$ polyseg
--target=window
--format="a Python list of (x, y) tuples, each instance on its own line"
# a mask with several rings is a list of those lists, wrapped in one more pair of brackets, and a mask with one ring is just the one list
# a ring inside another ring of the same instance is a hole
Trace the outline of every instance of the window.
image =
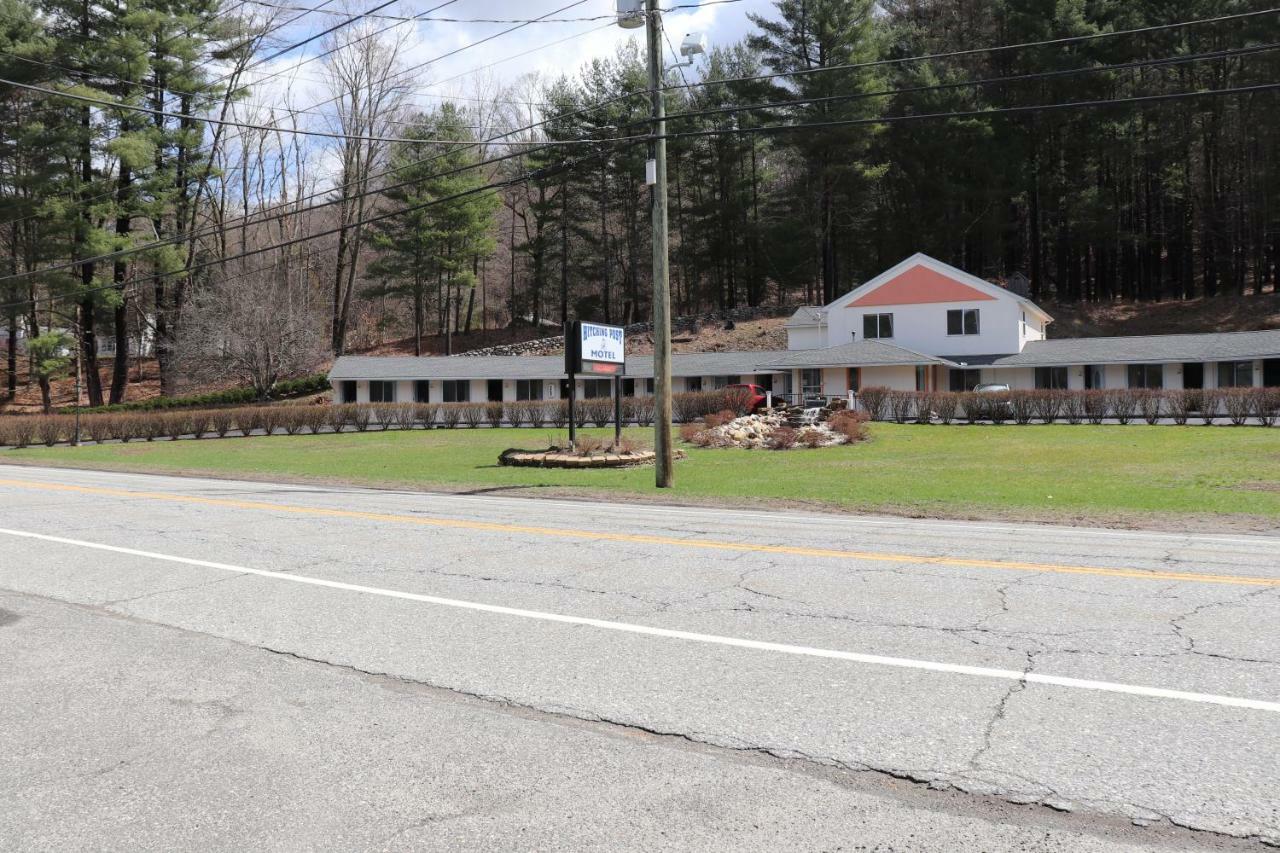
[(976, 369), (950, 369), (949, 374), (949, 390), (953, 392), (959, 392), (972, 391), (981, 381), (981, 371)]
[(655, 380), (652, 378), (648, 378), (646, 381), (646, 387), (648, 395), (653, 395), (655, 392)]
[(1232, 362), (1219, 362), (1218, 367), (1218, 387), (1222, 388), (1243, 387), (1250, 387), (1253, 383), (1253, 365), (1251, 361), (1236, 361)]
[(1027, 323), (1025, 311), (1021, 311), (1021, 324), (1022, 336), (1025, 337), (1027, 336)]
[(915, 383), (916, 391), (920, 392), (928, 390), (928, 367), (919, 364), (915, 369)]
[(893, 313), (871, 314), (863, 315), (864, 338), (870, 339), (893, 338)]
[(543, 399), (543, 384), (542, 380), (517, 380), (516, 385), (516, 399), (522, 401)]
[(1068, 385), (1068, 370), (1066, 366), (1060, 367), (1035, 367), (1035, 389), (1066, 389)]
[(395, 382), (389, 381), (370, 381), (369, 386), (369, 398), (371, 403), (388, 403), (395, 402)]
[(1204, 386), (1204, 364), (1201, 362), (1191, 362), (1182, 364), (1183, 376), (1183, 387), (1186, 389), (1202, 389)]
[(357, 400), (357, 383), (353, 380), (343, 380), (340, 384), (340, 401), (344, 403), (355, 403)]
[(847, 386), (850, 391), (857, 392), (860, 390), (860, 368), (847, 368)]
[(821, 396), (823, 392), (822, 379), (822, 373), (821, 369), (805, 369), (801, 371), (801, 392), (804, 397), (808, 397)]
[(739, 384), (740, 377), (736, 376), (715, 376), (713, 379), (713, 388), (717, 390), (722, 389), (731, 384)]
[(702, 389), (702, 377), (686, 377), (685, 381), (686, 391), (691, 392), (700, 392)]
[(756, 382), (764, 391), (772, 391), (774, 379), (774, 375), (769, 373), (756, 375)]
[(1280, 387), (1280, 359), (1268, 359), (1263, 361), (1263, 383), (1265, 387), (1271, 388)]
[(447, 403), (456, 402), (466, 402), (470, 401), (470, 380), (445, 380), (443, 383), (443, 401)]
[(1138, 364), (1128, 366), (1128, 387), (1134, 388), (1159, 389), (1163, 387), (1162, 364)]
[(583, 392), (584, 399), (610, 397), (613, 380), (609, 379), (583, 379)]
[(979, 309), (955, 309), (947, 311), (947, 335), (979, 335)]
[(430, 385), (428, 380), (416, 380), (414, 386), (414, 390), (415, 402), (422, 403), (426, 403), (430, 402)]
[(491, 379), (487, 381), (487, 400), (490, 402), (499, 402), (503, 400), (503, 380)]
[(1103, 365), (1086, 365), (1084, 369), (1084, 384), (1086, 389), (1101, 389), (1105, 388), (1105, 371)]
[(623, 397), (634, 397), (636, 392), (636, 380), (633, 378), (623, 378)]

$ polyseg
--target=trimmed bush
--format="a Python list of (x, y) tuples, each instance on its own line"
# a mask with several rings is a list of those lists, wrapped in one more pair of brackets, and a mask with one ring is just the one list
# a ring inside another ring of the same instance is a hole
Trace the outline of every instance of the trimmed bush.
[(1171, 392), (1167, 397), (1166, 402), (1169, 414), (1176, 424), (1184, 426), (1187, 422), (1191, 412), (1197, 409), (1201, 395), (1199, 389), (1184, 389)]
[(235, 410), (229, 409), (218, 409), (210, 412), (210, 427), (218, 438), (225, 438), (234, 426), (236, 414)]
[(1045, 389), (1031, 392), (1032, 396), (1031, 403), (1035, 416), (1045, 424), (1053, 424), (1062, 412), (1064, 403), (1069, 392), (1058, 389)]
[(841, 411), (833, 414), (827, 422), (830, 429), (844, 436), (847, 442), (852, 443), (862, 441), (868, 438), (867, 422), (870, 420), (865, 412), (857, 411)]
[(897, 423), (902, 424), (911, 419), (915, 396), (913, 392), (899, 391), (890, 391), (887, 396), (887, 407), (892, 418)]
[(553, 426), (558, 429), (564, 429), (568, 423), (569, 417), (568, 401), (565, 399), (560, 399), (552, 402), (548, 407), (547, 414)]
[(960, 404), (960, 395), (954, 392), (939, 392), (934, 395), (934, 410), (940, 422), (945, 425), (951, 424), (955, 418)]
[(799, 436), (796, 430), (788, 426), (783, 426), (774, 430), (769, 437), (767, 446), (771, 449), (778, 450), (786, 450), (794, 447), (799, 439)]
[(654, 397), (650, 396), (632, 397), (633, 408), (632, 421), (639, 426), (649, 426), (653, 424), (656, 413), (656, 402)]
[(1205, 389), (1200, 392), (1199, 409), (1200, 416), (1203, 424), (1208, 425), (1212, 424), (1214, 419), (1218, 413), (1221, 397), (1220, 393), (1216, 390)]
[(52, 446), (63, 440), (63, 436), (68, 435), (68, 418), (60, 416), (42, 416), (34, 422), (34, 433), (45, 446)]
[(438, 415), (440, 408), (440, 404), (421, 403), (413, 405), (414, 418), (416, 422), (420, 422), (425, 429), (430, 429), (436, 425)]
[(363, 432), (368, 431), (373, 413), (371, 407), (367, 405), (357, 404), (352, 404), (351, 409), (351, 421), (358, 432)]
[(1083, 392), (1083, 408), (1086, 419), (1092, 424), (1101, 424), (1111, 411), (1111, 393), (1101, 389), (1091, 389)]
[(1037, 391), (1011, 390), (1009, 399), (1011, 411), (1014, 420), (1021, 425), (1029, 424), (1036, 412)]
[(101, 444), (113, 437), (114, 427), (111, 414), (98, 414), (82, 418), (82, 429), (93, 442)]
[(544, 426), (549, 419), (551, 410), (558, 407), (556, 401), (528, 401), (527, 418), (530, 426), (536, 428), (540, 428)]
[(962, 415), (968, 424), (973, 424), (985, 419), (988, 400), (985, 396), (973, 391), (959, 393), (959, 403)]
[(584, 421), (588, 421), (598, 427), (604, 427), (613, 420), (614, 402), (611, 397), (598, 397), (585, 400), (579, 404)]
[(1079, 424), (1085, 416), (1085, 394), (1089, 392), (1075, 391), (1063, 391), (1061, 414), (1070, 424)]
[(36, 424), (34, 418), (26, 417), (7, 417), (0, 417), (0, 445), (22, 448), (29, 446), (36, 434)]
[(477, 428), (484, 421), (485, 415), (484, 405), (480, 403), (474, 403), (472, 404), (464, 404), (461, 410), (462, 414), (462, 420), (471, 428)]
[(463, 410), (469, 406), (465, 403), (445, 403), (440, 405), (439, 411), (440, 417), (440, 422), (443, 427), (452, 429), (457, 427), (463, 417)]
[(856, 399), (861, 403), (863, 409), (872, 421), (879, 421), (884, 419), (890, 392), (888, 388), (881, 386), (872, 386), (863, 389), (857, 393)]
[(1147, 424), (1154, 425), (1158, 422), (1164, 408), (1164, 400), (1166, 395), (1162, 391), (1150, 390), (1144, 390), (1137, 393), (1139, 411)]
[(927, 424), (931, 423), (936, 405), (936, 395), (930, 392), (921, 392), (916, 394), (914, 398), (915, 410), (915, 422), (921, 424)]
[(1228, 418), (1233, 425), (1239, 426), (1246, 423), (1252, 412), (1253, 408), (1252, 389), (1240, 388), (1232, 388), (1221, 391), (1221, 398), (1223, 406)]
[(1137, 389), (1116, 389), (1107, 392), (1111, 412), (1120, 424), (1128, 424), (1133, 418), (1137, 410), (1139, 397)]
[(500, 401), (490, 401), (483, 404), (483, 414), (485, 420), (491, 428), (496, 428), (500, 427), (503, 421), (505, 410), (505, 404)]
[(1275, 425), (1280, 418), (1280, 388), (1259, 388), (1254, 390), (1253, 400), (1254, 404), (1254, 416), (1258, 418), (1262, 426), (1269, 427)]

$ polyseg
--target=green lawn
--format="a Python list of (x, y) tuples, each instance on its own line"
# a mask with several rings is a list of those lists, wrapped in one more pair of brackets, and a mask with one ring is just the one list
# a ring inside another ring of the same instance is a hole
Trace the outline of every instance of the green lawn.
[[(781, 452), (686, 448), (689, 457), (677, 464), (675, 490), (662, 493), (665, 499), (722, 501), (759, 507), (818, 504), (847, 509), (944, 516), (1009, 517), (1174, 525), (1191, 518), (1280, 528), (1280, 429), (1153, 426), (954, 426), (873, 424), (870, 442), (854, 446)], [(237, 438), (0, 451), (0, 460), (162, 472), (184, 472), (260, 478), (316, 478), (357, 484), (437, 488), (556, 487), (548, 491), (590, 493), (653, 493), (651, 469), (576, 471), (498, 467), (498, 452), (510, 446), (537, 447), (564, 432), (547, 429), (459, 429), (310, 436)], [(630, 430), (640, 438), (649, 438), (649, 430)]]

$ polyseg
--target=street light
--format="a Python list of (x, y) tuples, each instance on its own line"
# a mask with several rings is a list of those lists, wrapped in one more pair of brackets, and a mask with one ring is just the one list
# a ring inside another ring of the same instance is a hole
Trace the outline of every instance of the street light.
[[(646, 183), (651, 186), (652, 266), (653, 283), (653, 361), (655, 408), (655, 480), (657, 488), (670, 488), (673, 484), (671, 357), (670, 286), (669, 281), (666, 146), (663, 94), (662, 23), (657, 0), (616, 0), (617, 22), (622, 29), (636, 29), (643, 23), (646, 27), (647, 56), (652, 113), (652, 124), (649, 159), (646, 165)], [(699, 34), (687, 34), (681, 46), (682, 66), (692, 64), (692, 57), (705, 52), (707, 39)]]

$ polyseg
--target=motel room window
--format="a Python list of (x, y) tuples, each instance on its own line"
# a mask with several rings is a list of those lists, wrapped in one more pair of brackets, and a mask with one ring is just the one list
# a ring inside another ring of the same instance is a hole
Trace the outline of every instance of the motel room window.
[(636, 392), (636, 380), (633, 378), (625, 378), (622, 380), (623, 384), (623, 397), (634, 397)]
[(611, 396), (612, 379), (583, 379), (583, 392), (584, 399), (602, 398)]
[(979, 335), (979, 309), (955, 309), (947, 311), (947, 332), (948, 336), (969, 335)]
[(543, 399), (543, 384), (542, 380), (517, 380), (516, 385), (516, 399), (522, 401), (535, 400), (539, 400)]
[(691, 392), (700, 392), (702, 389), (702, 377), (699, 376), (695, 377), (686, 377), (685, 382), (686, 391)]
[(1128, 388), (1159, 389), (1163, 388), (1163, 364), (1135, 364), (1128, 366)]
[(823, 392), (822, 381), (822, 373), (821, 369), (805, 369), (801, 371), (801, 393), (806, 398), (810, 397), (821, 396)]
[(390, 403), (395, 402), (395, 382), (389, 381), (370, 381), (369, 386), (370, 403)]
[(720, 390), (732, 384), (739, 384), (740, 380), (740, 376), (715, 376), (713, 379), (713, 389)]
[(487, 400), (490, 402), (499, 402), (503, 400), (503, 380), (491, 379), (487, 381)]
[(443, 383), (443, 401), (447, 403), (458, 402), (470, 402), (470, 380), (445, 380)]
[(343, 380), (340, 384), (340, 400), (344, 403), (355, 403), (357, 400), (357, 382), (354, 380)]
[(976, 369), (950, 369), (949, 374), (949, 390), (953, 392), (961, 392), (972, 391), (981, 381), (981, 371)]
[(1218, 367), (1218, 387), (1222, 388), (1245, 387), (1251, 387), (1253, 383), (1253, 363), (1249, 361), (1235, 361), (1231, 362), (1219, 362)]
[(1084, 368), (1084, 388), (1092, 390), (1105, 388), (1105, 371), (1103, 365), (1086, 365)]
[(1035, 389), (1066, 389), (1068, 385), (1068, 369), (1064, 366), (1059, 367), (1035, 367)]
[(921, 365), (915, 366), (915, 385), (916, 391), (921, 392), (928, 390), (928, 367)]
[(655, 382), (654, 378), (648, 378), (646, 381), (646, 387), (648, 395), (653, 395), (655, 392)]
[(893, 313), (884, 313), (882, 314), (869, 314), (863, 315), (863, 334), (865, 339), (886, 339), (893, 338)]
[(1203, 389), (1204, 385), (1204, 362), (1188, 362), (1182, 364), (1183, 378), (1183, 389)]
[(414, 384), (414, 398), (416, 403), (430, 403), (430, 383), (426, 380), (417, 380)]

